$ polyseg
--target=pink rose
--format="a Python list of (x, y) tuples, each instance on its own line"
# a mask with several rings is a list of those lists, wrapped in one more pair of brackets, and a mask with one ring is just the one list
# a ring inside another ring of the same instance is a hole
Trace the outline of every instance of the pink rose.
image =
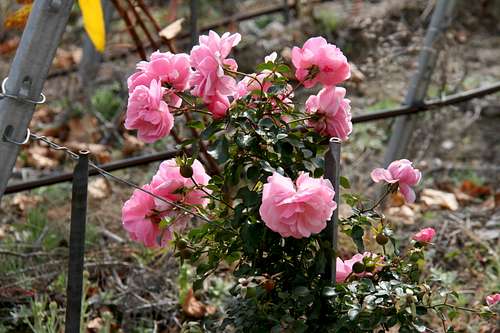
[[(131, 198), (125, 203), (122, 209), (122, 222), (124, 229), (128, 232), (131, 239), (142, 243), (147, 247), (167, 246), (168, 241), (172, 239), (172, 232), (169, 227), (161, 227), (160, 223), (162, 219), (169, 215), (169, 212), (164, 212), (157, 209), (154, 198), (148, 194), (136, 189), (133, 193)], [(151, 185), (143, 185), (144, 190), (152, 191)]]
[[(204, 206), (208, 204), (207, 194), (201, 190), (196, 188), (192, 180), (181, 176), (180, 169), (177, 165), (175, 158), (162, 162), (157, 173), (150, 184), (144, 185), (143, 188), (168, 201), (161, 200), (139, 190), (134, 190), (132, 197), (123, 205), (122, 216), (123, 225), (133, 240), (140, 242), (149, 247), (167, 246), (168, 241), (172, 239), (173, 231), (184, 229), (191, 215), (168, 202), (173, 202), (178, 204), (199, 205)], [(199, 160), (195, 160), (192, 165), (193, 173), (192, 177), (199, 186), (206, 186), (210, 179)], [(206, 193), (212, 193), (207, 188)]]
[[(185, 203), (191, 205), (197, 205), (206, 206), (209, 201), (206, 194), (200, 189), (195, 189), (195, 185), (191, 179), (183, 177), (180, 173), (180, 168), (177, 164), (175, 159), (170, 159), (161, 163), (158, 171), (151, 181), (151, 186), (157, 194), (172, 201), (180, 203)], [(206, 172), (202, 164), (196, 159), (191, 166), (193, 170), (193, 175), (192, 177), (199, 186), (206, 186), (210, 180), (210, 176)], [(157, 206), (166, 209), (170, 208), (175, 209), (167, 204), (159, 200), (155, 199)], [(206, 192), (211, 193), (211, 190), (205, 189)]]
[(306, 113), (317, 116), (317, 119), (314, 118), (307, 121), (308, 126), (313, 127), (316, 131), (322, 135), (333, 137), (337, 137), (342, 140), (346, 140), (352, 131), (352, 126), (350, 108), (350, 100), (344, 98), (346, 91), (344, 88), (338, 87), (325, 87), (317, 95), (313, 95), (308, 98), (306, 102)]
[(415, 201), (415, 193), (412, 187), (418, 184), (421, 178), (421, 172), (412, 166), (412, 162), (406, 159), (392, 161), (387, 169), (379, 168), (374, 169), (371, 173), (371, 177), (374, 182), (384, 181), (390, 184), (398, 183), (400, 191), (407, 202), (412, 203)]
[(215, 95), (210, 97), (210, 98), (207, 102), (207, 107), (209, 111), (213, 114), (214, 119), (218, 119), (222, 118), (226, 115), (228, 108), (229, 110), (230, 104), (229, 99), (225, 96), (218, 94)]
[(423, 243), (430, 243), (434, 237), (436, 233), (436, 231), (432, 228), (425, 228), (421, 230), (411, 238), (414, 240)]
[(162, 138), (169, 134), (174, 124), (174, 119), (165, 101), (162, 100), (163, 94), (163, 89), (158, 81), (152, 80), (149, 87), (143, 85), (136, 87), (129, 97), (126, 117), (125, 122), (125, 128), (131, 130), (136, 129), (138, 132), (138, 138), (143, 141), (150, 143)]
[(500, 302), (500, 294), (498, 293), (494, 294), (493, 294), (486, 297), (486, 301), (487, 305), (491, 307), (495, 305)]
[[(378, 256), (372, 253), (368, 252), (364, 252), (363, 254), (356, 254), (350, 259), (344, 261), (337, 257), (336, 264), (336, 282), (344, 282), (347, 278), (352, 272), (353, 266), (356, 262), (363, 262), (364, 257), (367, 257), (378, 260)], [(358, 276), (362, 276), (371, 275), (371, 273), (362, 272), (364, 273), (356, 274)]]
[(144, 85), (149, 86), (152, 80), (156, 80), (166, 84), (175, 91), (181, 92), (189, 88), (189, 80), (191, 75), (190, 60), (188, 55), (183, 53), (179, 54), (173, 54), (169, 52), (161, 53), (163, 52), (155, 51), (150, 57), (150, 61), (142, 61), (137, 64), (137, 72), (131, 75), (128, 80), (129, 93), (132, 93), (135, 88), (140, 85)]
[(264, 185), (262, 203), (259, 210), (262, 219), (267, 227), (285, 237), (291, 236), (295, 238), (309, 237), (312, 234), (318, 233), (326, 227), (326, 223), (330, 218), (337, 205), (333, 200), (335, 193), (329, 180), (321, 178), (317, 179), (309, 177), (308, 173), (301, 173), (294, 184), (291, 179), (283, 176), (275, 172), (273, 175), (268, 178), (268, 182)]
[(350, 77), (350, 67), (348, 61), (339, 48), (332, 44), (330, 44), (322, 37), (315, 37), (307, 40), (302, 48), (294, 47), (292, 50), (292, 62), (296, 69), (295, 75), (298, 80), (302, 82), (305, 88), (310, 88), (314, 86), (318, 83), (328, 86), (334, 86)]
[(241, 39), (239, 34), (232, 34), (226, 33), (220, 36), (214, 31), (210, 31), (208, 36), (200, 36), (199, 40), (200, 45), (194, 46), (190, 54), (190, 62), (195, 71), (191, 78), (190, 82), (193, 87), (191, 93), (195, 96), (201, 97), (206, 103), (210, 103), (215, 95), (226, 96), (235, 96), (237, 89), (237, 85), (235, 80), (231, 76), (225, 75), (224, 68), (226, 67), (232, 70), (237, 70), (237, 65), (235, 59), (226, 59), (232, 48), (238, 44)]

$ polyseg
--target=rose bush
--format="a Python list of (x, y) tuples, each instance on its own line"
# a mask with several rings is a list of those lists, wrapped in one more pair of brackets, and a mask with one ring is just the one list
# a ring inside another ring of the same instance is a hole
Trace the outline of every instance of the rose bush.
[[(332, 248), (330, 233), (326, 232), (338, 203), (334, 201), (335, 191), (330, 180), (325, 179), (325, 157), (330, 136), (346, 141), (352, 130), (350, 104), (344, 88), (335, 86), (350, 77), (349, 63), (340, 50), (321, 37), (311, 38), (301, 47), (292, 48), (292, 61), (295, 71), (272, 54), (250, 74), (241, 73), (235, 60), (227, 57), (241, 39), (241, 35), (225, 33), (221, 36), (212, 31), (187, 55), (155, 52), (147, 62), (140, 62), (129, 80), (130, 97), (125, 127), (137, 130), (139, 139), (150, 143), (167, 135), (173, 124), (172, 116), (190, 112), (189, 128), (202, 129), (200, 139), (186, 139), (179, 148), (189, 148), (191, 155), (163, 162), (150, 184), (144, 186), (155, 198), (137, 190), (123, 207), (123, 225), (133, 239), (149, 247), (173, 246), (179, 259), (196, 267), (193, 289), (202, 289), (204, 280), (224, 264), (230, 267), (236, 281), (232, 289), (233, 299), (226, 307), (223, 321), (204, 321), (206, 330), (222, 331), (229, 326), (235, 332), (381, 332), (396, 327), (401, 332), (427, 332), (427, 314), (436, 313), (449, 333), (454, 330), (446, 324), (446, 311), (459, 309), (452, 301), (459, 295), (444, 289), (437, 281), (423, 281), (426, 248), (430, 246), (435, 231), (427, 227), (401, 246), (391, 227), (376, 210), (383, 198), (371, 204), (354, 193), (343, 193), (343, 201), (352, 207), (352, 215), (339, 221), (340, 231), (351, 237), (358, 252), (349, 259), (336, 257), (341, 251)], [(415, 200), (414, 186), (420, 182), (421, 174), (407, 159), (392, 162), (387, 169), (377, 168), (370, 175), (375, 182), (387, 182), (385, 196), (399, 189), (409, 203)], [(202, 141), (209, 142), (208, 152), (222, 167), (209, 177), (199, 160)], [(294, 101), (294, 91), (300, 87), (309, 88), (319, 85), (323, 87), (317, 95), (311, 95), (303, 107)], [(367, 237), (373, 237), (379, 246), (378, 251), (366, 252), (364, 243)], [(328, 275), (333, 262), (336, 269), (335, 281)], [(487, 299), (490, 306), (499, 300), (493, 295)], [(491, 307), (477, 310), (487, 315), (492, 313)], [(205, 125), (203, 118), (212, 114), (212, 119)], [(196, 226), (186, 231), (189, 219)], [(341, 184), (348, 189), (348, 181), (343, 177)]]

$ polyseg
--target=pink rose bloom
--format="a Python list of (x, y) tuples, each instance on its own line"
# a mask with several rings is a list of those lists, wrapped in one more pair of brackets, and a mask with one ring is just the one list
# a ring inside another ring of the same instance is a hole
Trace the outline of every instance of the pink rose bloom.
[[(195, 185), (191, 179), (183, 177), (180, 173), (180, 168), (177, 164), (175, 159), (170, 159), (161, 163), (158, 171), (151, 181), (151, 186), (157, 194), (172, 201), (194, 205), (206, 206), (209, 201), (206, 194), (200, 189), (194, 189)], [(193, 178), (198, 185), (202, 186), (206, 186), (210, 180), (210, 176), (206, 172), (202, 164), (196, 159), (191, 166), (193, 170)], [(163, 210), (174, 209), (174, 207), (155, 198), (157, 207), (161, 207)], [(206, 192), (211, 193), (209, 189), (205, 189)]]
[(339, 48), (332, 44), (330, 44), (322, 37), (315, 37), (307, 40), (302, 48), (294, 47), (292, 50), (292, 62), (296, 69), (295, 75), (298, 80), (302, 82), (305, 88), (310, 88), (314, 86), (318, 83), (328, 86), (334, 86), (350, 77), (350, 67), (348, 61)]
[(308, 98), (306, 102), (306, 113), (317, 116), (319, 119), (311, 119), (307, 121), (308, 126), (313, 127), (316, 131), (322, 135), (333, 137), (337, 137), (343, 140), (348, 139), (348, 135), (352, 132), (352, 126), (350, 108), (350, 100), (344, 98), (346, 91), (344, 88), (338, 87), (325, 87), (317, 95), (313, 95)]
[(129, 93), (133, 92), (134, 88), (140, 85), (144, 85), (149, 86), (152, 80), (157, 80), (168, 85), (175, 91), (181, 92), (189, 88), (189, 82), (191, 74), (190, 60), (188, 55), (183, 53), (179, 54), (173, 54), (169, 52), (161, 53), (163, 52), (155, 51), (150, 57), (150, 62), (142, 61), (137, 64), (137, 72), (131, 75), (128, 80)]
[(150, 143), (162, 138), (169, 134), (174, 124), (174, 119), (165, 101), (162, 100), (163, 94), (163, 89), (158, 81), (152, 80), (149, 86), (142, 85), (135, 88), (129, 97), (126, 117), (125, 122), (125, 128), (132, 130), (134, 129), (138, 131), (138, 138), (143, 141)]
[(371, 177), (374, 182), (384, 181), (390, 184), (398, 183), (400, 191), (407, 202), (412, 203), (415, 201), (415, 193), (412, 187), (418, 184), (421, 178), (421, 172), (412, 166), (412, 162), (406, 159), (402, 159), (391, 162), (387, 169), (379, 168), (374, 169), (371, 173)]
[[(168, 228), (160, 228), (160, 221), (169, 214), (156, 209), (154, 198), (148, 194), (136, 189), (133, 193), (131, 198), (125, 203), (122, 209), (122, 221), (123, 226), (128, 233), (131, 239), (142, 243), (147, 247), (152, 247), (165, 246), (172, 237), (172, 231)], [(144, 190), (152, 191), (151, 185), (143, 185)]]
[(228, 97), (218, 94), (215, 95), (210, 97), (210, 98), (207, 102), (207, 107), (209, 111), (213, 114), (214, 119), (218, 119), (223, 118), (226, 114), (230, 106), (230, 103)]
[(436, 233), (436, 231), (432, 228), (425, 228), (421, 230), (411, 238), (414, 240), (423, 243), (430, 243), (434, 237)]
[[(356, 254), (350, 259), (344, 261), (337, 257), (336, 266), (336, 282), (344, 282), (348, 276), (352, 273), (352, 269), (353, 265), (357, 262), (362, 262), (365, 257), (370, 257), (374, 259), (378, 256), (370, 252), (365, 252), (362, 254)], [(371, 273), (362, 272), (364, 273), (356, 274), (358, 276), (362, 276), (371, 275)]]
[(351, 273), (352, 271), (352, 265), (349, 265), (344, 262), (341, 258), (337, 257), (336, 260), (336, 281), (337, 283), (344, 282)]
[(268, 182), (264, 185), (262, 203), (259, 210), (262, 219), (267, 227), (285, 237), (291, 236), (295, 238), (309, 237), (312, 234), (318, 233), (326, 227), (326, 223), (330, 218), (337, 205), (333, 200), (335, 193), (330, 181), (322, 178), (317, 179), (309, 177), (308, 173), (301, 173), (294, 184), (291, 179), (283, 176), (275, 172), (273, 175), (268, 178)]
[(486, 297), (486, 302), (489, 307), (493, 306), (500, 302), (500, 294), (498, 293), (494, 294), (493, 294)]
[(237, 89), (236, 81), (231, 76), (225, 75), (224, 68), (226, 67), (232, 70), (237, 70), (237, 65), (235, 59), (226, 59), (232, 48), (238, 44), (241, 39), (241, 35), (237, 33), (231, 35), (227, 32), (220, 37), (215, 31), (210, 31), (208, 36), (200, 36), (199, 41), (200, 45), (194, 46), (190, 54), (191, 66), (194, 67), (195, 71), (191, 78), (190, 82), (193, 87), (191, 93), (195, 96), (201, 97), (205, 102), (210, 103), (212, 98), (217, 95), (228, 96), (234, 96)]

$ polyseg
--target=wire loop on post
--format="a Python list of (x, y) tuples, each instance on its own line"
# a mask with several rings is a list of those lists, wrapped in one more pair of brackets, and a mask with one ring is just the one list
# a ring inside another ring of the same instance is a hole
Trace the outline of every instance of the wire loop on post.
[(1, 87), (0, 97), (4, 98), (5, 97), (11, 98), (20, 101), (35, 104), (42, 104), (46, 102), (46, 97), (42, 92), (40, 95), (40, 99), (37, 101), (29, 99), (30, 98), (23, 97), (16, 95), (7, 94), (6, 91), (5, 86), (8, 79), (8, 77), (5, 77), (2, 82)]
[(15, 140), (10, 137), (10, 133), (12, 132), (12, 127), (10, 126), (8, 126), (5, 131), (2, 138), (4, 140), (3, 141), (11, 143), (18, 145), (22, 145), (27, 144), (31, 136), (31, 133), (29, 128), (27, 128), (27, 131), (26, 136), (24, 140), (20, 142)]

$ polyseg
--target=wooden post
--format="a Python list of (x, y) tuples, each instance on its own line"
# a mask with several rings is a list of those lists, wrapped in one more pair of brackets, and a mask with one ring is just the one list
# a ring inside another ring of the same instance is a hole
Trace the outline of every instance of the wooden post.
[[(17, 51), (10, 68), (8, 79), (5, 83), (5, 94), (19, 98), (5, 97), (0, 100), (0, 138), (4, 134), (7, 127), (11, 126), (13, 130), (10, 137), (17, 141), (21, 141), (25, 138), (28, 126), (35, 108), (33, 101), (40, 101), (43, 85), (62, 35), (65, 29), (74, 0), (35, 0)], [(19, 149), (18, 145), (2, 140), (0, 146), (0, 200), (3, 194), (15, 163)]]
[[(404, 104), (412, 106), (422, 103), (427, 94), (427, 91), (437, 58), (439, 46), (438, 42), (442, 33), (445, 29), (455, 6), (457, 0), (438, 0), (428, 29), (424, 40), (424, 44), (419, 54), (418, 67), (416, 72), (412, 78), (409, 89), (405, 98)], [(394, 160), (405, 157), (407, 147), (414, 129), (416, 120), (414, 116), (404, 116), (397, 118), (392, 128), (392, 133), (385, 156), (385, 166)]]

